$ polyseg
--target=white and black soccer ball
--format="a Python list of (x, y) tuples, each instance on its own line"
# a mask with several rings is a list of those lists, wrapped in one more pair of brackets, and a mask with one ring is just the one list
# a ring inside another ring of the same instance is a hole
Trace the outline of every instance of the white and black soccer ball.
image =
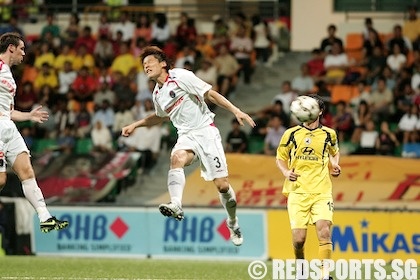
[(315, 121), (318, 117), (320, 112), (320, 108), (317, 100), (316, 99), (309, 96), (298, 96), (291, 104), (290, 110), (292, 114), (298, 121), (303, 122), (310, 122)]

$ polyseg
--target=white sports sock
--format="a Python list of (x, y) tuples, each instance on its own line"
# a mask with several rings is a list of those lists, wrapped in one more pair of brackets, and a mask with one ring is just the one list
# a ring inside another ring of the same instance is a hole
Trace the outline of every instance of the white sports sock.
[(27, 200), (29, 201), (36, 211), (41, 222), (46, 220), (52, 217), (47, 208), (46, 205), (41, 189), (39, 188), (35, 178), (31, 178), (25, 180), (21, 182), (22, 186), (23, 192)]
[(175, 203), (181, 207), (182, 205), (182, 198), (186, 180), (183, 168), (177, 168), (169, 170), (167, 183), (168, 185), (168, 189), (172, 203)]
[(223, 193), (219, 192), (219, 196), (221, 203), (224, 207), (227, 212), (227, 214), (229, 221), (235, 221), (236, 223), (236, 196), (234, 190), (229, 184), (229, 188), (227, 192)]

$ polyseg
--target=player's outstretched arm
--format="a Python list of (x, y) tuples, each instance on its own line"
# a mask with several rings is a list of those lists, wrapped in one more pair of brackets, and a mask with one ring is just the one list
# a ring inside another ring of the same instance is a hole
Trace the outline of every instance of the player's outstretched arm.
[(161, 123), (164, 121), (170, 119), (166, 117), (160, 117), (153, 113), (145, 118), (137, 121), (133, 123), (122, 128), (122, 132), (121, 135), (124, 136), (128, 136), (138, 127), (149, 126), (153, 126)]
[(339, 164), (339, 161), (340, 155), (338, 151), (335, 156), (330, 155), (330, 160), (332, 169), (331, 171), (331, 175), (335, 177), (338, 177), (341, 173), (341, 168)]
[(42, 123), (48, 120), (49, 116), (48, 112), (42, 109), (42, 106), (38, 106), (31, 111), (29, 112), (22, 112), (17, 110), (13, 110), (11, 114), (11, 119), (14, 121), (18, 122), (30, 120), (31, 121), (39, 123)]
[(206, 98), (210, 101), (218, 106), (223, 108), (233, 113), (240, 124), (242, 126), (244, 125), (244, 121), (246, 121), (251, 127), (255, 127), (256, 125), (253, 119), (247, 114), (243, 112), (237, 107), (234, 105), (222, 95), (217, 92), (213, 90), (209, 90), (206, 94)]

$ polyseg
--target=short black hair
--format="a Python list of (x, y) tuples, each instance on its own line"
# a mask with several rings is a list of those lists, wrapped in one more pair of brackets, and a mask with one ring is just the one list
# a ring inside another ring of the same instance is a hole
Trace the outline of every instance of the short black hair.
[(149, 47), (145, 47), (140, 56), (141, 61), (143, 62), (146, 57), (150, 55), (154, 56), (155, 58), (159, 60), (159, 62), (165, 61), (167, 65), (166, 68), (167, 71), (169, 71), (170, 67), (170, 61), (169, 59), (163, 50), (156, 46), (147, 46)]
[(326, 107), (325, 104), (324, 100), (318, 95), (316, 94), (311, 94), (313, 95), (308, 95), (313, 98), (317, 101), (317, 102), (321, 111), (324, 112)]

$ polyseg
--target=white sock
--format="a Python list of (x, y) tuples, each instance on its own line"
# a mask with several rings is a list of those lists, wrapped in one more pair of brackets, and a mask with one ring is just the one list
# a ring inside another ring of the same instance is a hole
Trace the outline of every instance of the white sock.
[(175, 203), (181, 207), (182, 205), (182, 198), (186, 180), (183, 168), (177, 168), (169, 170), (167, 183), (168, 185), (168, 189), (172, 203)]
[(221, 203), (224, 207), (227, 213), (228, 219), (230, 221), (235, 221), (236, 223), (236, 196), (234, 191), (232, 187), (229, 185), (229, 190), (225, 193), (223, 193), (219, 192), (219, 196)]
[(23, 192), (27, 200), (29, 201), (36, 211), (41, 222), (46, 220), (52, 217), (47, 208), (44, 199), (41, 189), (39, 188), (35, 178), (31, 178), (25, 180), (21, 182), (22, 186)]

